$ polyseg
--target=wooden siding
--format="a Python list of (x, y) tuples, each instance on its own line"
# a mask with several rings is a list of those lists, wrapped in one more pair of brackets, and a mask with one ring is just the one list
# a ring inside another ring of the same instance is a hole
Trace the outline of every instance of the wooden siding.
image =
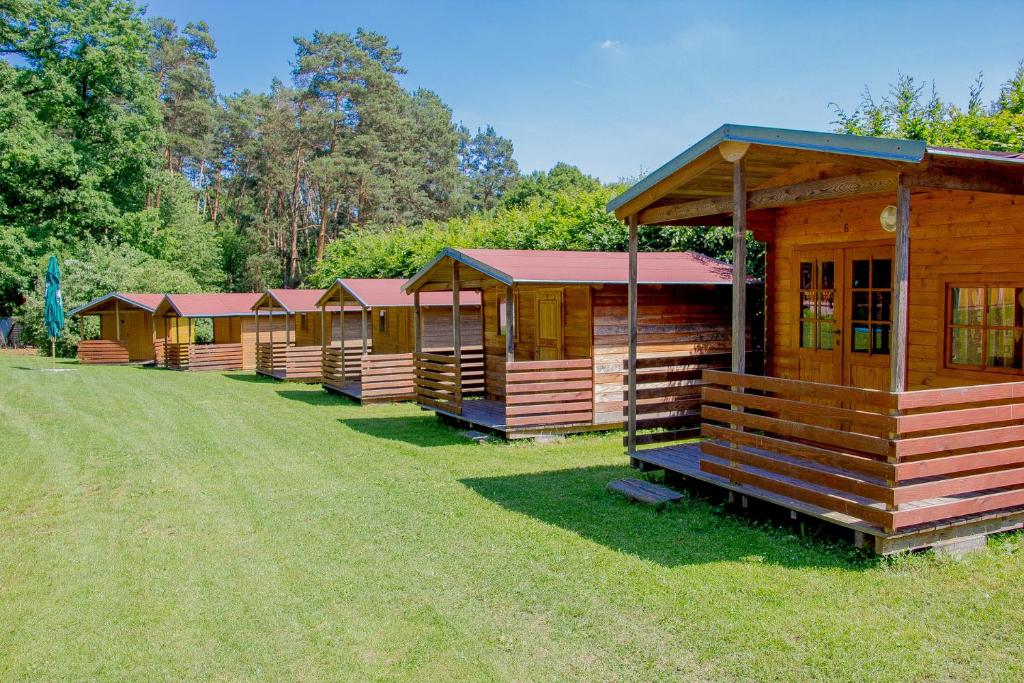
[[(1024, 283), (1024, 197), (946, 190), (913, 193), (911, 201), (909, 308), (908, 389), (918, 389), (1020, 380), (1022, 375), (944, 368), (945, 285), (949, 281)], [(894, 194), (853, 200), (826, 202), (777, 210), (768, 248), (767, 307), (769, 355), (768, 374), (789, 379), (823, 380), (806, 361), (801, 371), (797, 320), (799, 305), (795, 269), (799, 253), (814, 245), (850, 247), (866, 243), (892, 244), (892, 237), (880, 229), (879, 215), (884, 206), (896, 203)], [(869, 386), (878, 381), (878, 375), (853, 378), (858, 385)]]
[[(120, 310), (120, 340), (128, 353), (128, 362), (137, 362), (150, 361), (155, 359), (153, 319), (150, 313), (135, 309)], [(118, 326), (113, 310), (100, 312), (98, 316), (100, 320), (100, 340), (118, 341)], [(163, 331), (161, 327), (156, 333), (162, 341)]]
[[(411, 307), (385, 307), (371, 310), (369, 314), (369, 325), (373, 336), (375, 352), (387, 354), (406, 353), (412, 352), (414, 348), (413, 321), (413, 311)], [(451, 349), (453, 345), (452, 324), (452, 313), (450, 307), (421, 307), (421, 316), (423, 323), (422, 348), (426, 351), (434, 349)], [(480, 345), (482, 332), (480, 310), (478, 306), (462, 306), (461, 319), (462, 343), (464, 347), (475, 347)], [(385, 312), (385, 330), (380, 329), (380, 313)]]
[[(638, 290), (638, 358), (693, 357), (730, 351), (731, 343), (731, 289), (726, 287), (676, 286), (653, 287), (641, 286)], [(624, 369), (628, 354), (628, 326), (627, 291), (625, 286), (608, 286), (594, 292), (595, 423), (623, 422), (625, 379)]]

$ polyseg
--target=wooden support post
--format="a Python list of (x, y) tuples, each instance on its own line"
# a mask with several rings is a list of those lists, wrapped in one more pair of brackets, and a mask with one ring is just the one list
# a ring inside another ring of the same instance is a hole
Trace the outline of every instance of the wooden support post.
[(341, 339), (341, 384), (344, 385), (347, 383), (346, 365), (346, 349), (345, 320), (345, 296), (343, 291), (339, 287), (339, 308), (340, 312), (339, 331)]
[(274, 339), (273, 308), (272, 305), (269, 309), (270, 332), (269, 337), (270, 367), (272, 374), (275, 369), (275, 360)]
[(745, 159), (741, 158), (733, 163), (733, 251), (732, 334), (732, 372), (737, 373), (746, 373), (746, 304), (747, 282), (746, 244), (747, 202)]
[(420, 296), (420, 291), (418, 290), (413, 293), (413, 317), (414, 339), (414, 353), (422, 353), (422, 328), (421, 319)]
[(165, 368), (169, 367), (168, 360), (169, 331), (168, 324), (168, 317), (166, 314), (163, 319), (164, 321), (164, 366)]
[(121, 341), (120, 327), (119, 304), (118, 299), (115, 299), (115, 313), (116, 337), (117, 341)]
[(457, 366), (461, 368), (461, 316), (460, 293), (461, 282), (459, 268), (460, 265), (458, 261), (452, 261), (452, 298), (453, 344), (455, 361)]
[(327, 348), (327, 339), (325, 323), (326, 311), (326, 302), (320, 306), (320, 330), (322, 351)]
[(505, 297), (506, 337), (505, 342), (506, 362), (514, 362), (515, 358), (515, 321), (514, 298), (514, 291), (512, 285), (506, 285), (505, 292)]
[(361, 310), (361, 353), (365, 356), (368, 350), (368, 310), (364, 305)]
[(906, 390), (906, 376), (908, 333), (909, 259), (910, 245), (910, 189), (903, 175), (900, 174), (897, 190), (897, 222), (896, 227), (893, 272), (892, 320), (890, 360), (890, 392), (902, 392)]
[(637, 360), (638, 318), (638, 222), (636, 213), (629, 216), (628, 233), (628, 354), (627, 377), (627, 454), (632, 457), (636, 453), (637, 391)]

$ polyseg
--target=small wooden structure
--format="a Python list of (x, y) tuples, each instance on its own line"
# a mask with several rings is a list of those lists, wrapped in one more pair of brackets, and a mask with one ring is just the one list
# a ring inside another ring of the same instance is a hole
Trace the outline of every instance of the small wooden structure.
[[(77, 351), (78, 361), (84, 364), (149, 364), (162, 362), (162, 330), (155, 325), (154, 312), (163, 298), (163, 294), (110, 292), (70, 311), (68, 315), (79, 316), (81, 336)], [(84, 316), (96, 316), (100, 323), (99, 339), (85, 339)]]
[[(418, 298), (432, 291), (454, 291), (459, 302), (462, 290), (482, 291), (484, 375), (482, 400), (463, 400), (470, 389), (458, 334), (453, 353), (427, 352), (418, 344), (416, 358), (416, 400), (447, 420), (512, 438), (622, 427), (624, 361), (627, 351), (627, 304), (628, 256), (623, 253), (447, 249), (408, 282), (404, 288)], [(728, 307), (731, 272), (727, 264), (690, 252), (664, 254), (642, 254), (640, 258), (639, 339), (645, 359), (665, 370), (722, 362), (718, 355), (730, 348), (730, 332)], [(697, 395), (665, 401), (660, 389), (645, 398), (643, 409), (653, 419), (694, 412)]]
[[(246, 370), (255, 368), (255, 331), (256, 323), (251, 307), (260, 293), (239, 293), (167, 294), (157, 309), (158, 328), (163, 332), (164, 366), (170, 369), (198, 371), (209, 370)], [(209, 343), (196, 342), (196, 321), (203, 318), (212, 320), (213, 336)]]
[[(1024, 525), (1024, 156), (933, 147), (922, 142), (727, 125), (709, 135), (610, 203), (608, 208), (630, 224), (630, 258), (635, 258), (637, 225), (733, 225), (734, 241), (733, 281), (741, 282), (746, 274), (745, 239), (748, 229), (767, 246), (765, 374), (749, 373), (740, 336), (734, 334), (730, 372), (704, 371), (702, 383), (702, 443), (672, 444), (661, 433), (639, 433), (639, 399), (648, 380), (636, 343), (630, 346), (626, 449), (635, 466), (659, 468), (688, 477), (853, 529), (856, 541), (883, 553), (949, 543), (978, 544), (986, 533)], [(733, 330), (741, 330), (748, 306), (744, 288), (733, 289)], [(631, 278), (632, 299), (638, 296), (637, 278)]]
[[(337, 329), (339, 337), (342, 324), (338, 306), (328, 306), (324, 312), (325, 317), (322, 321), (317, 303), (325, 293), (325, 289), (270, 289), (260, 295), (251, 307), (256, 316), (256, 372), (279, 380), (315, 383), (321, 381), (322, 347), (324, 340), (333, 339)], [(353, 308), (344, 314), (350, 326), (357, 322), (359, 315), (358, 309)], [(267, 323), (272, 316), (276, 323), (272, 326)]]
[[(317, 302), (326, 317), (326, 306), (333, 303), (347, 309), (358, 305), (360, 319), (358, 326), (345, 326), (338, 332), (348, 340), (350, 330), (355, 333), (355, 343), (347, 341), (344, 349), (331, 338), (324, 337), (322, 352), (323, 385), (325, 389), (365, 402), (415, 400), (413, 354), (415, 342), (413, 296), (402, 291), (403, 279), (369, 279), (346, 278), (337, 280)], [(420, 328), (424, 350), (436, 353), (452, 353), (452, 294), (437, 292), (421, 296)], [(480, 297), (474, 293), (461, 299), (461, 336), (471, 345), (464, 348), (464, 363), (472, 363), (474, 354), (478, 369), (478, 385), (482, 387), (482, 363)]]

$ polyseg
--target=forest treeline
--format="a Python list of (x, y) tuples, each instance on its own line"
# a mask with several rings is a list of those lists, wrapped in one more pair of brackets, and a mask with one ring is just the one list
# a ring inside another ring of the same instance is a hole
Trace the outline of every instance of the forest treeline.
[[(8, 0), (0, 10), (0, 315), (20, 310), (30, 337), (39, 336), (40, 278), (48, 254), (57, 253), (65, 268), (65, 298), (70, 306), (112, 289), (164, 291), (260, 290), (270, 286), (322, 286), (338, 276), (406, 276), (422, 266), (444, 246), (617, 250), (626, 247), (625, 227), (603, 208), (626, 183), (604, 184), (564, 162), (545, 172), (520, 173), (512, 141), (488, 126), (469, 131), (434, 91), (404, 88), (402, 53), (385, 35), (364, 29), (296, 37), (292, 73), (261, 92), (219, 93), (209, 68), (218, 55), (214, 32), (199, 18), (183, 26), (164, 18), (145, 16), (143, 7), (127, 0)], [(942, 100), (931, 84), (901, 74), (880, 100), (867, 91), (852, 111), (833, 104), (836, 130), (855, 134), (915, 138), (949, 146), (1024, 151), (1024, 71), (1019, 67), (986, 104), (979, 75), (962, 106)], [(691, 248), (728, 260), (731, 243), (726, 229), (642, 231), (642, 248)], [(753, 264), (757, 268), (759, 247), (752, 243)]]

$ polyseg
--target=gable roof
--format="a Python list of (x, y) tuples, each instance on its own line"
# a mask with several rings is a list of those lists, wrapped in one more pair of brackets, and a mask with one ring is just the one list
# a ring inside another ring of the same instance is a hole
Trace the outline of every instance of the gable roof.
[(137, 293), (111, 292), (94, 299), (71, 310), (68, 315), (88, 314), (90, 310), (116, 300), (126, 304), (131, 307), (137, 308), (151, 313), (155, 311), (164, 297), (164, 294), (148, 293)]
[[(323, 289), (295, 289), (273, 288), (265, 291), (252, 305), (252, 309), (261, 308), (280, 308), (287, 314), (320, 312), (319, 302), (327, 290)], [(338, 311), (339, 309), (337, 305), (325, 307), (329, 311)]]
[[(431, 272), (446, 259), (455, 260), (505, 285), (524, 284), (627, 284), (629, 271), (628, 254), (623, 252), (549, 251), (445, 248), (438, 257), (405, 284), (404, 289), (410, 291), (420, 288), (430, 279)], [(640, 252), (638, 256), (638, 284), (655, 284), (732, 285), (732, 272), (730, 264), (693, 252)]]
[[(336, 300), (342, 288), (346, 293), (346, 302), (350, 297), (366, 308), (383, 307), (413, 307), (414, 300), (412, 295), (403, 291), (404, 279), (338, 278), (320, 299), (318, 304), (327, 301)], [(440, 306), (451, 307), (453, 302), (452, 292), (424, 292), (420, 298), (420, 305), (425, 307)], [(480, 306), (480, 295), (476, 292), (465, 292), (460, 295), (460, 306)]]
[(679, 154), (610, 201), (605, 208), (622, 218), (649, 207), (671, 194), (679, 201), (705, 199), (730, 193), (731, 173), (726, 167), (730, 165), (717, 150), (724, 142), (750, 146), (747, 180), (751, 187), (768, 180), (775, 174), (803, 163), (814, 161), (849, 165), (868, 169), (919, 170), (933, 162), (947, 164), (958, 160), (989, 167), (1024, 164), (1024, 155), (1008, 152), (960, 149), (927, 145), (924, 141), (729, 124), (725, 124)]
[(251, 307), (261, 295), (257, 291), (247, 293), (209, 293), (187, 294), (167, 294), (159, 308), (161, 315), (172, 309), (178, 317), (193, 318), (210, 318), (252, 315)]

